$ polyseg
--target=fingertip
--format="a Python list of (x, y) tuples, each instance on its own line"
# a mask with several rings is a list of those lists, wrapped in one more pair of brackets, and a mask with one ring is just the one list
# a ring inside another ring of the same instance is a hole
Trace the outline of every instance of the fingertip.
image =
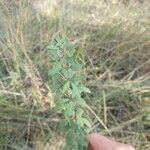
[(88, 144), (90, 148), (88, 149), (91, 150), (96, 150), (100, 148), (101, 147), (103, 147), (104, 141), (104, 137), (102, 135), (95, 133), (91, 133), (88, 138)]
[(95, 138), (101, 136), (97, 133), (91, 133), (88, 137), (88, 139)]
[(95, 133), (91, 133), (88, 137), (88, 142), (91, 143), (93, 141), (97, 140), (97, 139), (99, 136), (99, 134)]
[(87, 137), (88, 143), (88, 150), (93, 150), (93, 144), (97, 143), (97, 139), (98, 135), (97, 133), (92, 133)]

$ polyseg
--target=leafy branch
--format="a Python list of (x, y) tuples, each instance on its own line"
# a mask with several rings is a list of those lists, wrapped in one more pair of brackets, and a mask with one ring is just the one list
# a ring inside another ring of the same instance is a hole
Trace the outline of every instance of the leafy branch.
[(62, 120), (58, 126), (59, 131), (64, 131), (66, 139), (68, 149), (71, 150), (81, 150), (85, 148), (86, 147), (85, 136), (87, 130), (91, 125), (87, 118), (85, 116), (85, 109), (86, 104), (85, 100), (81, 96), (83, 92), (87, 93), (91, 93), (89, 89), (83, 85), (83, 81), (85, 80), (85, 76), (82, 73), (82, 63), (76, 56), (76, 45), (70, 43), (66, 37), (62, 37), (64, 38), (57, 38), (49, 45), (47, 49), (48, 49), (50, 57), (49, 64), (50, 62), (49, 76), (51, 81), (50, 85), (52, 90), (55, 94), (54, 98), (55, 100), (55, 111), (62, 114), (63, 115)]

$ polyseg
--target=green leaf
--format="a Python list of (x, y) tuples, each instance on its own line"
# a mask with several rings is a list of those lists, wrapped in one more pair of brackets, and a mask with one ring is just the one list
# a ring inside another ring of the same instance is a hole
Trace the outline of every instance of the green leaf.
[(75, 81), (81, 81), (86, 80), (86, 77), (83, 75), (79, 75), (75, 77), (74, 80)]
[(75, 138), (74, 131), (73, 127), (71, 130), (70, 128), (67, 132), (66, 136), (66, 140), (69, 150), (73, 150), (74, 148), (74, 143), (77, 144), (75, 141), (76, 141)]
[(64, 93), (70, 89), (70, 81), (67, 81), (63, 87), (62, 93)]
[(82, 84), (81, 89), (82, 91), (86, 93), (91, 93), (90, 89), (88, 88), (83, 85)]
[(84, 124), (84, 123), (81, 116), (78, 116), (77, 118), (77, 122), (78, 126), (82, 128)]
[(80, 98), (80, 96), (81, 98), (79, 89), (72, 81), (71, 83), (72, 89), (72, 93), (73, 97), (75, 97)]
[(87, 150), (87, 142), (85, 138), (85, 137), (82, 132), (84, 131), (78, 131), (80, 132), (78, 140), (79, 144), (80, 150)]
[(71, 79), (73, 77), (74, 73), (74, 71), (70, 68), (69, 67), (67, 77)]
[(83, 109), (79, 108), (77, 110), (77, 116), (82, 116), (84, 112)]
[[(63, 84), (64, 83), (59, 80), (56, 80), (52, 79), (52, 83), (51, 83), (50, 87), (53, 92), (57, 92), (60, 88), (61, 90), (61, 88)], [(54, 78), (54, 77), (53, 76), (53, 78)]]
[(83, 66), (76, 61), (75, 60), (73, 57), (69, 57), (68, 56), (67, 61), (70, 67), (74, 70), (81, 69), (82, 67)]
[(49, 70), (49, 73), (48, 71), (49, 75), (51, 75), (52, 76), (59, 73), (62, 68), (63, 62), (64, 64), (64, 59), (60, 60), (62, 61), (58, 61), (56, 65), (53, 65), (53, 68)]
[(67, 99), (64, 98), (62, 99), (60, 99), (56, 101), (56, 104), (55, 111), (61, 111), (65, 109), (65, 107), (63, 106), (65, 106), (68, 101), (69, 103), (69, 99), (65, 98)]
[(65, 105), (65, 108), (64, 115), (67, 119), (68, 118), (73, 115), (75, 114), (75, 104), (74, 103), (70, 101), (70, 102)]
[(58, 130), (61, 131), (66, 130), (68, 128), (69, 124), (68, 120), (63, 120), (59, 123), (58, 128)]
[(58, 50), (59, 48), (55, 45), (49, 45), (47, 48), (47, 50)]
[(67, 46), (67, 48), (66, 53), (68, 57), (73, 57), (73, 56), (75, 52), (75, 47), (77, 46), (73, 45), (71, 45)]
[(77, 76), (78, 75), (75, 76), (70, 80), (77, 85), (80, 83), (81, 83), (81, 81), (85, 80), (85, 76), (83, 75), (79, 75)]
[(85, 118), (83, 117), (84, 113), (84, 110), (80, 108), (79, 109), (78, 107), (76, 116), (77, 118), (77, 124), (81, 127), (83, 127), (85, 125), (89, 127), (91, 127), (91, 125), (89, 121)]
[(49, 61), (50, 66), (51, 65), (55, 65), (57, 61), (52, 59)]
[(91, 125), (89, 121), (85, 118), (81, 117), (83, 116), (78, 116), (77, 120), (77, 124), (81, 127), (83, 127), (85, 125), (89, 127), (91, 127)]
[(85, 118), (82, 118), (83, 123), (90, 128), (91, 127), (91, 123), (89, 122), (90, 121)]
[(87, 105), (86, 104), (86, 103), (84, 99), (80, 97), (80, 98), (76, 100), (76, 105), (83, 106)]
[(60, 72), (61, 68), (62, 67), (54, 67), (50, 70), (49, 70), (48, 74), (52, 76)]

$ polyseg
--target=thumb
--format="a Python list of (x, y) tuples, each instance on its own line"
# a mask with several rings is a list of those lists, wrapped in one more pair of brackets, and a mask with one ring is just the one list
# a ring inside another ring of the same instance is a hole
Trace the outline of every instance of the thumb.
[(95, 133), (92, 133), (88, 138), (89, 147), (87, 148), (90, 150), (103, 150), (107, 149), (110, 144), (112, 144), (110, 140), (103, 136)]

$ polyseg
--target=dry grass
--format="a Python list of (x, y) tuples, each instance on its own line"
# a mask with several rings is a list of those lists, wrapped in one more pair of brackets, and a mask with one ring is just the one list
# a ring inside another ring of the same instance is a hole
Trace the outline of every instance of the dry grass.
[(97, 0), (79, 0), (57, 1), (53, 0), (50, 2), (46, 0), (44, 2), (28, 0), (28, 2), (13, 0), (9, 1), (5, 0), (0, 0), (0, 71), (0, 142), (1, 149), (46, 149), (62, 149), (58, 145), (64, 144), (63, 136), (58, 137), (56, 127), (59, 120), (58, 116), (50, 110), (54, 106), (52, 95), (48, 85), (49, 81), (48, 74), (48, 56), (46, 51), (46, 47), (58, 34), (65, 35), (72, 41), (78, 45), (78, 52), (85, 57), (85, 67), (84, 71), (87, 75), (87, 85), (92, 90), (92, 95), (85, 95), (88, 104), (90, 109), (86, 113), (93, 123), (91, 131), (96, 131), (107, 135), (108, 134), (101, 124), (101, 120), (107, 127), (111, 135), (119, 141), (130, 143), (136, 146), (138, 150), (149, 150), (150, 146), (150, 133), (149, 129), (150, 125), (150, 71), (149, 67), (150, 63), (150, 22), (150, 15), (149, 11), (150, 7), (148, 0), (143, 1), (143, 3), (131, 1), (124, 4), (121, 2), (115, 3), (105, 2)]

